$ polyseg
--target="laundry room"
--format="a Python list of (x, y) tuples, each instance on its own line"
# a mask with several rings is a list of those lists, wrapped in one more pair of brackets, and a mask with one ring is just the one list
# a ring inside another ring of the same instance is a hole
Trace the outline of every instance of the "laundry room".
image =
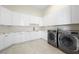
[(79, 5), (0, 5), (0, 54), (79, 54)]

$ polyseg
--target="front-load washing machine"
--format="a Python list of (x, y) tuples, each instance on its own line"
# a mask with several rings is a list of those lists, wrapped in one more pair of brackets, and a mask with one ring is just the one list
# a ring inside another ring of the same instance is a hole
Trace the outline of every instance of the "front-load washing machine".
[(58, 48), (64, 52), (67, 53), (72, 54), (79, 53), (79, 31), (73, 30), (66, 30), (68, 31), (64, 30), (58, 30)]
[(58, 43), (57, 38), (57, 30), (48, 30), (48, 43), (53, 46), (56, 47), (58, 46), (57, 41)]

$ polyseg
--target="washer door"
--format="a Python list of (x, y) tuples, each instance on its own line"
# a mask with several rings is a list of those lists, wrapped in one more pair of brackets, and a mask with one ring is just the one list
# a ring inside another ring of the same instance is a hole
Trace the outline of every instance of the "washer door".
[(59, 46), (61, 49), (68, 50), (73, 50), (71, 51), (76, 50), (77, 46), (77, 40), (75, 39), (76, 38), (69, 34), (63, 34), (61, 35), (60, 36), (58, 42), (59, 42)]
[(53, 33), (48, 33), (48, 40), (55, 42), (55, 34)]

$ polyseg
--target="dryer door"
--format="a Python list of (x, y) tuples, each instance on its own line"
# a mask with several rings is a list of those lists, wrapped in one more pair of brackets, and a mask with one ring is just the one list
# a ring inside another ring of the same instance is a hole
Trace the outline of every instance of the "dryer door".
[(53, 30), (49, 30), (48, 33), (48, 43), (56, 47), (58, 47), (57, 44), (57, 33), (55, 29), (55, 31)]
[(75, 39), (76, 38), (69, 34), (61, 34), (58, 40), (59, 44), (59, 47), (62, 49), (66, 50), (75, 51), (77, 48), (77, 40)]
[(54, 33), (54, 32), (50, 30), (49, 32), (48, 30), (48, 41), (51, 41), (56, 42), (56, 33)]

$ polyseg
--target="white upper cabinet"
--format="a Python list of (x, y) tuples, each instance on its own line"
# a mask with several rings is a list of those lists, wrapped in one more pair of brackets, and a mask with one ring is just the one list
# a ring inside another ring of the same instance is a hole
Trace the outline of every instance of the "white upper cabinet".
[(54, 18), (56, 18), (55, 14), (51, 14), (46, 16), (45, 16), (42, 21), (43, 21), (43, 25), (45, 26), (56, 25), (56, 19)]
[(71, 11), (72, 10), (71, 16), (72, 14), (72, 24), (79, 23), (79, 6), (77, 5), (72, 5), (71, 9), (72, 7)]
[(24, 25), (25, 26), (29, 26), (30, 20), (30, 16), (28, 15), (24, 15), (23, 13), (22, 18), (23, 19), (21, 19)]
[[(70, 6), (54, 6), (50, 8), (49, 7), (49, 11), (52, 11), (46, 15), (43, 20), (43, 22), (45, 26), (53, 25), (57, 25), (70, 24), (71, 22), (71, 10)], [(51, 10), (51, 9), (52, 9), (53, 10)]]
[(30, 24), (38, 24), (36, 25), (42, 26), (43, 25), (42, 20), (42, 18), (41, 17), (31, 16), (30, 17)]
[(42, 26), (43, 25), (42, 21), (42, 17), (39, 17), (25, 14), (15, 12), (8, 10), (8, 9), (1, 6), (0, 7), (0, 25), (7, 25), (20, 26), (29, 26), (31, 24), (39, 24), (37, 25)]
[(58, 12), (57, 10), (56, 17), (56, 25), (60, 25), (67, 24), (71, 24), (71, 7), (69, 6), (63, 6)]
[(15, 12), (13, 12), (12, 21), (13, 22), (12, 25), (21, 26), (29, 26), (29, 21), (30, 23), (29, 17), (31, 16), (23, 14)]
[(11, 23), (11, 18), (12, 14), (11, 11), (7, 10), (9, 9), (3, 8), (1, 5), (0, 7), (0, 24), (3, 25), (10, 25)]
[(21, 25), (21, 15), (19, 13), (13, 12), (12, 21), (12, 25), (16, 26), (14, 25), (18, 26)]
[(41, 26), (44, 25), (42, 23), (42, 19), (43, 18), (34, 16), (22, 14), (21, 13), (17, 13), (13, 12), (13, 16), (12, 21), (13, 22), (12, 25), (16, 25), (25, 26), (29, 26), (31, 24), (37, 24)]

